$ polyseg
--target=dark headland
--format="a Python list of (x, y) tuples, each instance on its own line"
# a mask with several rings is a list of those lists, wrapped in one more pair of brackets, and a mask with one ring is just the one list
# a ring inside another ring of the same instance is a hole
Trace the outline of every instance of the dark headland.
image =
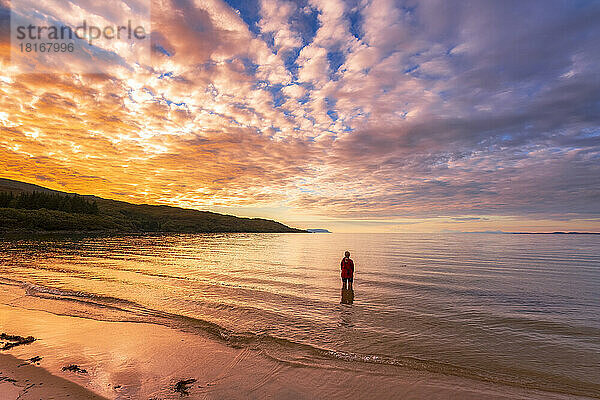
[(134, 204), (87, 195), (82, 195), (57, 191), (35, 185), (13, 180), (0, 178), (0, 232), (82, 232), (127, 233), (162, 232), (177, 233), (269, 233), (308, 232), (304, 230), (292, 228), (276, 221), (259, 218), (244, 218), (204, 211), (161, 205)]

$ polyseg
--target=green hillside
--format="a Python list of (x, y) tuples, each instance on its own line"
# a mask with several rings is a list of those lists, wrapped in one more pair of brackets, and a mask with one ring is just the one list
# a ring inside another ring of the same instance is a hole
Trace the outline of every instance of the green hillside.
[(139, 205), (92, 196), (84, 196), (56, 191), (39, 186), (7, 179), (0, 178), (0, 231), (87, 231), (124, 233), (131, 232), (162, 232), (195, 233), (224, 232), (307, 232), (302, 230), (292, 228), (275, 221), (258, 218), (243, 218), (210, 212), (168, 206), (148, 205)]

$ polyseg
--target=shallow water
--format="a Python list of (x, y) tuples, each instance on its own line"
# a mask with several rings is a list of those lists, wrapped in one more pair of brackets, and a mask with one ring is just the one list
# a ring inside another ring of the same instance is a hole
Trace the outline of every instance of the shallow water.
[[(433, 235), (401, 234), (208, 234), (202, 235), (138, 236), (79, 238), (7, 239), (0, 241), (0, 283), (24, 286), (32, 299), (53, 299), (53, 312), (72, 314), (74, 305), (90, 318), (142, 321), (166, 325), (191, 332), (213, 336), (239, 346), (258, 346), (276, 359), (318, 365), (346, 361), (356, 365), (373, 363), (396, 365), (524, 387), (600, 397), (600, 235), (517, 235), (477, 234)], [(340, 304), (339, 262), (345, 249), (350, 250), (356, 265), (354, 304)]]

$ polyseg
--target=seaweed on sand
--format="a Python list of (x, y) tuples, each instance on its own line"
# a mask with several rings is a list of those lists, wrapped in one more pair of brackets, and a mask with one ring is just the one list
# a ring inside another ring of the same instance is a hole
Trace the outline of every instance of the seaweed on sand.
[(16, 335), (10, 335), (3, 332), (0, 336), (0, 340), (7, 341), (0, 349), (3, 350), (8, 350), (14, 347), (31, 343), (37, 340), (32, 336), (24, 337)]
[(21, 367), (27, 365), (40, 365), (40, 360), (41, 362), (42, 358), (41, 356), (35, 356), (33, 357), (28, 359), (24, 362), (18, 365), (18, 367)]
[(191, 385), (196, 382), (196, 379), (191, 378), (186, 380), (181, 380), (175, 384), (173, 390), (181, 394), (181, 396), (185, 395), (189, 395), (190, 384)]
[(72, 364), (67, 366), (62, 367), (63, 372), (64, 371), (68, 371), (86, 374), (87, 372), (88, 371), (74, 364)]

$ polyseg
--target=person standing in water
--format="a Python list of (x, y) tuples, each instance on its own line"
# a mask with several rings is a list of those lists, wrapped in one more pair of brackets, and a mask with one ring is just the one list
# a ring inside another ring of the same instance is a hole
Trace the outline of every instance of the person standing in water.
[(354, 271), (354, 264), (352, 259), (350, 259), (350, 252), (346, 250), (344, 257), (341, 262), (341, 276), (343, 284), (343, 289), (347, 289), (352, 290), (353, 277)]

